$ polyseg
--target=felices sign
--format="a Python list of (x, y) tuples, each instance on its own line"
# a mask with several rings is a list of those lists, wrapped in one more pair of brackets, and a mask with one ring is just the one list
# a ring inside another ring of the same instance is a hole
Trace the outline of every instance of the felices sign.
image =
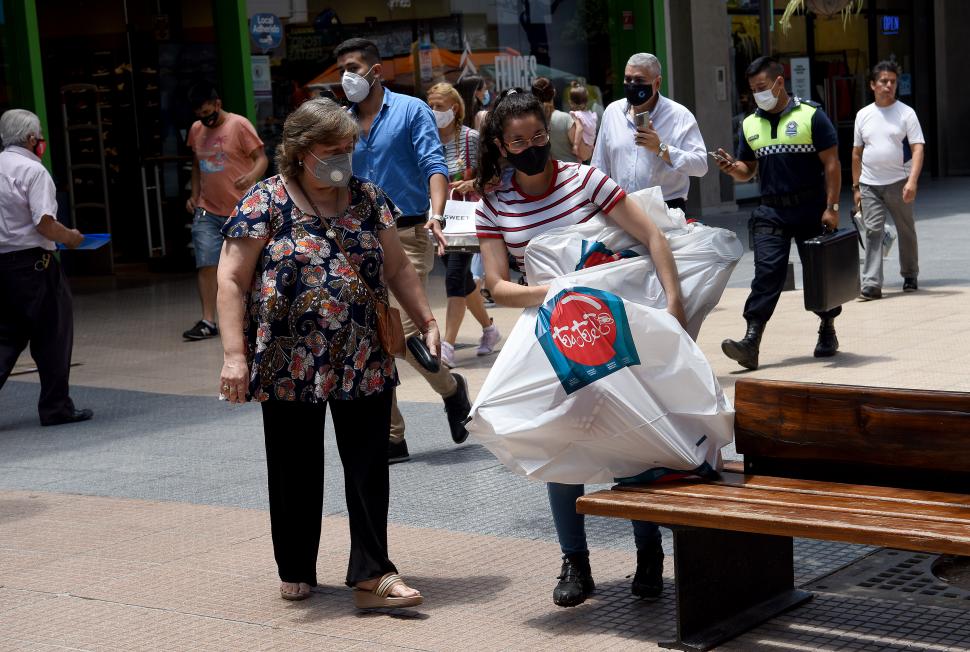
[(585, 287), (577, 287), (559, 293), (539, 309), (536, 336), (565, 389), (568, 394), (623, 368), (640, 363), (629, 328), (626, 312), (621, 298), (607, 292)]
[(537, 75), (537, 62), (535, 56), (514, 55), (497, 55), (495, 59), (495, 83), (496, 93), (506, 89), (517, 87), (529, 90)]

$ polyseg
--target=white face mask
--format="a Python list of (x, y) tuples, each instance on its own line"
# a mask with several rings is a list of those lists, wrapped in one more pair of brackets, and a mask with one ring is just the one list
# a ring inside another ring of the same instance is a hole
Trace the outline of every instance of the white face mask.
[(364, 76), (348, 71), (344, 71), (341, 81), (341, 86), (348, 100), (353, 103), (357, 103), (361, 102), (367, 98), (371, 87), (376, 79), (368, 82), (365, 76), (373, 70), (373, 65)]
[(444, 129), (453, 124), (455, 117), (454, 108), (450, 108), (446, 111), (433, 110), (437, 127), (440, 129)]
[(773, 94), (773, 89), (775, 85), (774, 83), (770, 89), (763, 91), (754, 93), (753, 97), (757, 106), (764, 111), (772, 111), (777, 105), (778, 101), (778, 97)]

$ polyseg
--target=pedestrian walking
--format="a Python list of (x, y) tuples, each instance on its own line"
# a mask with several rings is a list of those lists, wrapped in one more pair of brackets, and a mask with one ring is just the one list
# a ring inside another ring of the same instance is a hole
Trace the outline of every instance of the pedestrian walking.
[(41, 425), (48, 426), (77, 422), (92, 419), (93, 410), (76, 408), (69, 394), (69, 380), (73, 342), (73, 314), (72, 295), (55, 249), (55, 243), (62, 243), (71, 248), (79, 247), (84, 237), (78, 230), (65, 227), (57, 221), (56, 191), (53, 179), (41, 161), (46, 145), (39, 119), (34, 113), (21, 109), (9, 109), (0, 116), (0, 138), (4, 148), (0, 155), (0, 390), (9, 377), (21, 353), (29, 346), (40, 377), (41, 384), (38, 408)]
[(321, 530), (325, 412), (329, 404), (344, 475), (351, 544), (346, 583), (354, 589), (354, 602), (359, 608), (416, 606), (422, 599), (419, 592), (406, 585), (387, 555), (387, 520), (389, 493), (387, 448), (393, 387), (399, 382), (394, 359), (383, 347), (377, 333), (377, 302), (387, 303), (389, 289), (416, 323), (422, 324), (424, 342), (435, 355), (440, 337), (423, 289), (394, 229), (395, 209), (379, 187), (352, 174), (352, 159), (359, 128), (350, 115), (334, 101), (318, 98), (304, 103), (287, 118), (275, 159), (280, 173), (257, 184), (243, 197), (221, 230), (226, 238), (219, 267), (219, 307), (225, 358), (219, 393), (236, 404), (251, 399), (261, 402), (266, 449), (272, 538), (284, 599), (305, 599), (317, 582), (316, 566)]
[(565, 162), (581, 162), (573, 150), (573, 135), (574, 121), (570, 114), (555, 108), (556, 90), (551, 81), (545, 77), (537, 77), (531, 86), (532, 94), (542, 103), (548, 125), (550, 142), (550, 154), (553, 159)]
[(463, 125), (478, 132), (476, 125), (476, 119), (479, 113), (484, 111), (488, 92), (484, 78), (478, 75), (462, 75), (453, 86), (461, 97), (464, 107), (464, 117), (462, 121)]
[(664, 200), (670, 208), (686, 209), (686, 201), (690, 187), (690, 177), (703, 177), (708, 171), (706, 147), (694, 115), (686, 107), (660, 94), (662, 70), (659, 60), (650, 53), (639, 53), (630, 57), (624, 71), (625, 98), (612, 102), (605, 111), (591, 164), (612, 178), (628, 193), (660, 185)]
[[(355, 38), (341, 43), (334, 51), (338, 68), (342, 73), (342, 87), (352, 106), (350, 110), (361, 128), (353, 162), (355, 175), (370, 180), (383, 189), (402, 214), (397, 220), (397, 229), (402, 244), (417, 273), (423, 289), (433, 264), (436, 244), (439, 256), (444, 253), (445, 240), (442, 233), (443, 213), (448, 191), (448, 171), (434, 116), (428, 105), (418, 99), (386, 90), (381, 82), (383, 69), (378, 48), (370, 40)], [(407, 360), (443, 399), (451, 436), (455, 443), (463, 443), (468, 435), (464, 425), (471, 408), (465, 379), (442, 364), (437, 372), (427, 371), (408, 351)], [(395, 399), (392, 406), (389, 463), (406, 461), (409, 457), (405, 434), (405, 423)], [(406, 337), (418, 334), (423, 327), (404, 317), (404, 328)], [(430, 193), (431, 215), (428, 219)], [(429, 231), (434, 235), (434, 241), (429, 239)]]
[[(755, 59), (745, 72), (758, 110), (743, 120), (740, 133), (738, 161), (722, 149), (718, 149), (720, 169), (738, 181), (749, 181), (757, 172), (761, 185), (761, 205), (753, 211), (749, 224), (754, 244), (755, 274), (743, 314), (747, 324), (746, 334), (739, 340), (725, 339), (721, 351), (747, 369), (758, 369), (760, 343), (765, 326), (772, 315), (785, 282), (792, 238), (802, 254), (805, 241), (838, 227), (841, 172), (837, 149), (837, 133), (831, 121), (817, 103), (789, 95), (785, 87), (784, 68), (777, 60), (766, 56)], [(843, 309), (839, 306), (829, 311), (817, 313), (821, 320), (814, 357), (835, 356), (839, 345), (833, 321)]]
[[(551, 229), (580, 224), (602, 213), (648, 247), (667, 297), (668, 311), (684, 325), (685, 319), (675, 263), (667, 241), (657, 227), (611, 178), (595, 168), (576, 163), (566, 163), (550, 158), (549, 126), (543, 106), (535, 96), (515, 89), (504, 92), (487, 120), (481, 142), (483, 152), (476, 185), (484, 195), (477, 211), (477, 228), (486, 272), (486, 285), (498, 304), (517, 307), (540, 306), (549, 287), (522, 285), (510, 281), (508, 257), (510, 251), (522, 268), (530, 240)], [(551, 510), (563, 556), (559, 581), (553, 592), (553, 603), (566, 607), (582, 604), (594, 588), (583, 516), (575, 511), (576, 500), (585, 493), (583, 485), (547, 484)], [(653, 523), (633, 522), (637, 552), (637, 568), (631, 587), (634, 596), (653, 598), (661, 595), (663, 554), (659, 531)], [(506, 163), (515, 169), (510, 178), (502, 172)]]
[(573, 148), (573, 153), (580, 162), (589, 162), (595, 145), (598, 127), (598, 115), (594, 112), (589, 110), (589, 98), (587, 88), (577, 80), (573, 80), (569, 88), (568, 95), (570, 110), (569, 114), (573, 119), (573, 125), (570, 135)]
[(900, 267), (904, 292), (915, 292), (918, 287), (918, 248), (913, 209), (924, 158), (925, 139), (915, 110), (895, 98), (900, 70), (894, 61), (880, 61), (871, 71), (870, 86), (876, 100), (859, 111), (855, 120), (852, 160), (853, 197), (855, 206), (861, 210), (866, 240), (861, 296), (865, 301), (882, 298), (883, 272), (882, 243), (886, 218), (891, 216), (898, 232)]
[(197, 271), (197, 281), (203, 316), (194, 326), (182, 334), (186, 341), (195, 341), (217, 336), (219, 331), (215, 321), (217, 286), (216, 272), (223, 240), (220, 230), (239, 200), (265, 173), (268, 163), (261, 141), (253, 126), (245, 117), (225, 111), (216, 89), (208, 84), (198, 84), (189, 91), (189, 103), (198, 120), (192, 124), (186, 142), (194, 152), (191, 181), (191, 195), (186, 203), (186, 210), (193, 215), (192, 240)]
[[(478, 201), (474, 187), (474, 176), (478, 167), (479, 133), (464, 125), (464, 102), (454, 87), (446, 83), (439, 83), (428, 89), (427, 100), (434, 114), (444, 151), (450, 179), (449, 190), (451, 196), (457, 196), (466, 201)], [(454, 348), (466, 308), (483, 328), (476, 354), (482, 356), (491, 354), (502, 336), (486, 311), (480, 289), (471, 272), (472, 253), (445, 253), (442, 259), (446, 267), (445, 284), (447, 299), (446, 326), (441, 348), (441, 361), (451, 368), (455, 368)]]

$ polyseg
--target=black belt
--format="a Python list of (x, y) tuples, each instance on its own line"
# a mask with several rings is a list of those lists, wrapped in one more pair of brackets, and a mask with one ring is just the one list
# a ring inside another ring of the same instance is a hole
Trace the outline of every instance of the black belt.
[(790, 193), (762, 196), (761, 201), (762, 205), (778, 208), (790, 208), (795, 207), (812, 200), (817, 200), (824, 203), (825, 199), (824, 192), (815, 187)]
[(422, 214), (420, 215), (405, 215), (400, 217), (396, 222), (397, 228), (407, 228), (425, 224), (429, 220), (426, 214)]
[(0, 258), (8, 262), (13, 262), (25, 260), (35, 260), (46, 254), (52, 255), (56, 252), (37, 247), (0, 254)]

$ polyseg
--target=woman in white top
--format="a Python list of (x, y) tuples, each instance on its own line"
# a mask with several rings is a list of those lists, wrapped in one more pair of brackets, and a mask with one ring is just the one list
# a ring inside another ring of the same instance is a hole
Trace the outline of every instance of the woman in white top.
[[(477, 167), (479, 139), (478, 132), (464, 125), (465, 105), (459, 93), (450, 83), (439, 83), (430, 88), (427, 96), (429, 105), (433, 110), (444, 150), (452, 195), (471, 201), (478, 200), (474, 190), (474, 178)], [(455, 367), (454, 348), (466, 308), (472, 313), (483, 329), (477, 352), (478, 357), (492, 353), (501, 336), (488, 314), (479, 288), (470, 271), (473, 253), (446, 253), (443, 257), (446, 269), (445, 285), (447, 297), (446, 327), (441, 346), (441, 361), (450, 367)]]
[[(545, 300), (548, 286), (523, 286), (509, 281), (508, 253), (523, 263), (528, 241), (550, 229), (582, 223), (602, 213), (648, 247), (667, 297), (668, 311), (684, 325), (685, 318), (675, 263), (667, 242), (656, 226), (613, 180), (595, 168), (576, 163), (566, 163), (550, 158), (549, 126), (541, 102), (531, 94), (515, 89), (504, 92), (486, 120), (481, 140), (482, 153), (475, 187), (484, 195), (477, 211), (477, 228), (485, 267), (486, 285), (497, 304), (524, 308), (538, 306)], [(547, 483), (550, 504), (564, 560), (553, 598), (556, 605), (567, 607), (582, 603), (594, 588), (582, 515), (576, 513), (575, 502), (584, 492), (584, 486)], [(662, 591), (662, 551), (659, 531), (654, 523), (633, 522), (638, 552), (637, 570), (631, 590), (639, 597), (658, 597)]]

